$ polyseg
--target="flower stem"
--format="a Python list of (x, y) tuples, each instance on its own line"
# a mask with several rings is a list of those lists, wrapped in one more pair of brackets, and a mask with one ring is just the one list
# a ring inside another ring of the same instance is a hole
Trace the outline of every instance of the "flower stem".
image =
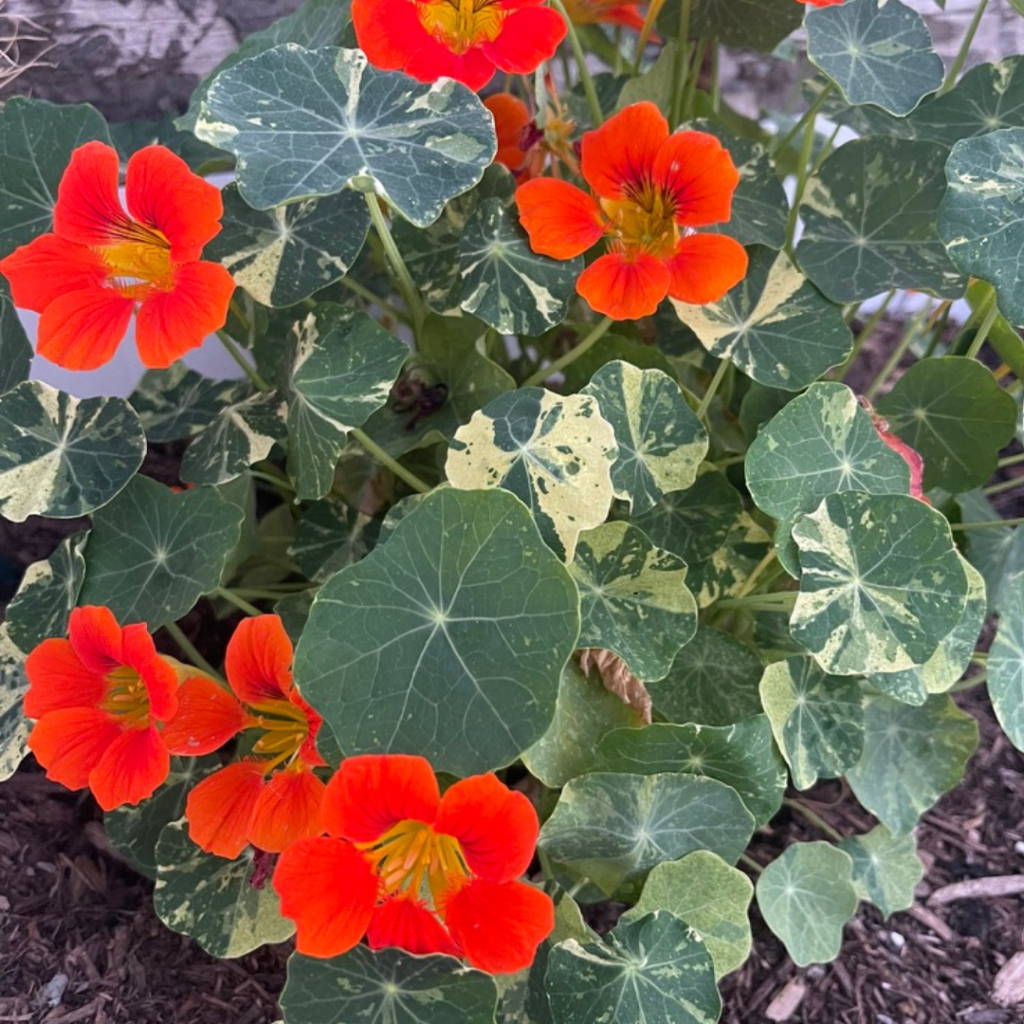
[(787, 217), (786, 242), (786, 250), (792, 257), (797, 227), (799, 222), (799, 210), (808, 179), (812, 171), (810, 165), (816, 128), (812, 120), (805, 127), (797, 169), (797, 173), (793, 201)]
[(223, 599), (248, 615), (253, 616), (259, 616), (264, 614), (262, 611), (238, 596), (230, 589), (222, 587), (217, 587), (211, 592), (211, 596), (216, 596)]
[(598, 324), (571, 350), (549, 364), (539, 368), (523, 382), (522, 387), (527, 387), (540, 385), (551, 376), (565, 368), (589, 350), (608, 330), (614, 322), (610, 317), (606, 317)]
[(269, 391), (273, 389), (262, 377), (254, 367), (250, 364), (232, 338), (222, 329), (215, 332), (225, 348), (235, 361), (243, 370), (250, 381), (259, 391)]
[(193, 665), (212, 677), (219, 680), (221, 676), (203, 656), (187, 637), (178, 625), (174, 622), (168, 622), (164, 627), (173, 640)]
[(719, 361), (718, 366), (706, 392), (703, 397), (697, 410), (697, 416), (701, 419), (705, 418), (712, 401), (720, 386), (731, 364), (725, 358)]
[(953, 88), (969, 53), (982, 18), (988, 5), (989, 0), (980, 0), (960, 48), (947, 74), (939, 93), (940, 95), (947, 92)]
[(639, 74), (643, 56), (658, 16), (666, 0), (650, 0), (645, 18), (638, 37), (634, 63), (632, 71), (634, 76)]
[(966, 354), (967, 358), (975, 358), (984, 344), (999, 314), (994, 291), (993, 291), (983, 320)]
[(997, 464), (997, 468), (1003, 468), (1019, 464), (1024, 461), (1024, 453), (1019, 453), (1014, 455), (1008, 456), (999, 460)]
[(426, 316), (426, 312), (418, 289), (394, 240), (377, 196), (374, 192), (367, 190), (364, 194), (376, 232), (382, 244), (386, 256), (413, 321), (415, 330), (418, 335)]
[(815, 812), (798, 801), (790, 798), (783, 798), (783, 805), (788, 808), (802, 815), (805, 819), (835, 842), (842, 842), (845, 837)]
[(809, 122), (812, 122), (828, 97), (835, 88), (835, 84), (830, 80), (825, 85), (820, 93), (793, 127), (782, 137), (775, 142), (770, 151), (772, 155), (779, 153), (798, 135), (802, 132)]
[(677, 35), (673, 75), (673, 97), (670, 121), (670, 130), (674, 131), (681, 123), (684, 113), (684, 97), (686, 84), (689, 74), (691, 53), (689, 42), (692, 0), (682, 0), (680, 10), (679, 30)]
[(350, 436), (365, 448), (374, 458), (407, 484), (414, 490), (423, 494), (430, 492), (432, 488), (417, 476), (403, 466), (360, 429), (354, 429), (349, 432)]
[(561, 0), (551, 0), (552, 5), (561, 15), (566, 23), (568, 40), (574, 56), (593, 121), (593, 128), (598, 128), (604, 123), (604, 116), (593, 79), (586, 62), (586, 56), (571, 18)]

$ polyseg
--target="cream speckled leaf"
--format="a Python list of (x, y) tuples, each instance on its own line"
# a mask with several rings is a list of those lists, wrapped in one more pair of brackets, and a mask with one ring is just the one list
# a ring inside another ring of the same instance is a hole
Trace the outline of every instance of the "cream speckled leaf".
[(0, 276), (0, 395), (28, 379), (33, 350), (13, 302), (7, 281)]
[(602, 415), (613, 427), (619, 454), (612, 468), (612, 480), (616, 497), (628, 501), (634, 514), (642, 514), (653, 508), (666, 493), (688, 489), (696, 480), (698, 468), (708, 451), (708, 437), (704, 426), (686, 402), (678, 385), (671, 377), (657, 369), (640, 369), (627, 362), (615, 360), (601, 367), (582, 392), (596, 399)]
[(25, 381), (0, 397), (0, 513), (5, 518), (20, 523), (31, 515), (44, 515), (53, 518), (75, 518), (89, 513), (110, 501), (123, 489), (141, 465), (146, 449), (143, 429), (132, 407), (121, 398), (79, 399), (37, 381)]
[(792, 526), (800, 515), (813, 511), (826, 495), (849, 490), (878, 494), (909, 494), (910, 472), (907, 463), (881, 440), (869, 414), (863, 409), (850, 388), (840, 383), (821, 382), (812, 384), (806, 393), (792, 400), (766, 424), (762, 425), (748, 452), (745, 463), (747, 485), (757, 506), (777, 520), (776, 542), (780, 563), (795, 577), (799, 572), (797, 551), (791, 537)]
[(862, 753), (864, 732), (861, 688), (857, 681), (844, 677), (826, 675), (810, 658), (796, 656), (770, 665), (765, 669), (760, 685), (760, 696), (778, 746), (790, 767), (793, 783), (797, 789), (808, 789), (821, 778), (837, 778), (858, 761)]
[(666, 910), (684, 921), (700, 935), (713, 959), (716, 980), (737, 969), (748, 959), (752, 942), (748, 910), (755, 890), (747, 875), (726, 863), (717, 855), (707, 851), (696, 851), (679, 860), (656, 865), (649, 874), (639, 901), (619, 919), (624, 924), (632, 923), (655, 911)]
[(624, 522), (610, 522), (580, 535), (569, 569), (580, 590), (582, 626), (578, 646), (609, 649), (624, 660), (634, 675), (645, 681), (664, 678), (678, 650), (692, 638), (697, 628), (697, 605), (686, 584), (687, 565), (677, 556), (654, 546), (642, 531)]
[(914, 905), (916, 887), (924, 875), (924, 866), (917, 854), (917, 845), (913, 833), (903, 836), (893, 836), (884, 825), (879, 825), (866, 834), (847, 838), (840, 844), (840, 848), (849, 854), (853, 861), (853, 883), (859, 897), (874, 904), (886, 918), (895, 913), (906, 910)]
[(269, 943), (282, 942), (294, 934), (294, 923), (280, 915), (278, 897), (268, 878), (260, 888), (251, 884), (254, 849), (248, 846), (238, 859), (228, 860), (203, 852), (189, 840), (187, 823), (183, 820), (167, 825), (162, 831), (155, 850), (157, 877), (153, 898), (157, 917), (172, 930), (191, 937), (210, 955), (225, 958), (239, 957)]
[(843, 4), (806, 11), (805, 22), (808, 58), (838, 84), (848, 102), (855, 105), (872, 104), (898, 116), (909, 114), (924, 97), (943, 85), (944, 63), (934, 52), (929, 31), (922, 16), (899, 0), (848, 0)]
[(998, 630), (988, 656), (988, 691), (1001, 726), (1013, 744), (1019, 749), (1024, 750), (1024, 580), (1018, 579), (1009, 590), (1000, 614)]
[(251, 394), (252, 388), (248, 381), (230, 380), (219, 380), (203, 377), (179, 361), (162, 370), (148, 370), (129, 399), (145, 429), (148, 440), (155, 442), (171, 441), (192, 436), (206, 427), (225, 407), (241, 401)]
[(672, 304), (681, 321), (690, 329), (712, 356), (732, 361), (741, 371), (763, 385), (798, 392), (848, 356), (853, 340), (839, 307), (828, 301), (786, 256), (762, 245), (750, 248), (750, 263), (745, 278), (718, 302), (702, 306), (686, 304), (673, 299)]
[(792, 637), (808, 649), (825, 670), (839, 676), (902, 670), (925, 663), (960, 620), (967, 600), (968, 580), (952, 541), (948, 522), (940, 512), (909, 496), (846, 492), (827, 496), (816, 511), (800, 518), (792, 534), (800, 551), (801, 576), (800, 591), (791, 618)]
[(501, 396), (473, 415), (469, 423), (457, 430), (445, 464), (447, 478), (457, 488), (469, 490), (501, 487), (512, 492), (529, 507), (547, 544), (571, 560), (579, 532), (601, 525), (607, 517), (613, 495), (611, 472), (617, 451), (613, 429), (601, 416), (596, 400), (586, 395), (559, 396), (542, 388), (528, 387)]
[(573, 938), (558, 944), (550, 953), (545, 983), (553, 1018), (559, 1024), (582, 1024), (642, 1022), (646, 1024), (712, 1024), (720, 1018), (721, 1006), (711, 952), (696, 931), (667, 910), (658, 910), (630, 923), (622, 923), (600, 941), (583, 944)]
[(758, 879), (756, 891), (758, 905), (767, 925), (781, 939), (795, 963), (800, 967), (833, 960), (840, 952), (843, 928), (855, 913), (858, 899), (852, 880), (852, 860), (848, 854), (826, 842), (799, 842), (792, 845), (766, 867)]
[(493, 118), (476, 96), (464, 86), (447, 77), (427, 86), (399, 73), (376, 70), (361, 51), (330, 48), (310, 50), (288, 42), (237, 64), (216, 77), (203, 100), (194, 130), (199, 139), (236, 154), (238, 183), (242, 197), (256, 209), (267, 209), (296, 200), (336, 194), (349, 185), (374, 189), (411, 222), (423, 227), (436, 220), (448, 200), (476, 185), (497, 150)]
[(28, 751), (26, 742), (32, 725), (24, 715), (22, 703), (29, 684), (24, 669), (25, 656), (14, 644), (9, 637), (7, 624), (0, 625), (0, 783), (12, 775)]
[(369, 212), (363, 197), (350, 189), (324, 198), (302, 200), (266, 210), (253, 209), (239, 194), (238, 186), (232, 183), (223, 188), (224, 213), (221, 232), (205, 247), (204, 258), (222, 263), (231, 273), (236, 283), (262, 304), (271, 307), (290, 307), (343, 277), (354, 262), (363, 246), (369, 227)]
[(962, 779), (967, 762), (977, 747), (979, 731), (975, 720), (959, 710), (950, 697), (938, 694), (918, 708), (902, 704), (883, 696), (876, 697), (866, 706), (864, 750), (860, 761), (848, 771), (846, 776), (857, 799), (896, 836), (912, 832), (922, 814), (933, 806), (942, 794), (955, 787)]

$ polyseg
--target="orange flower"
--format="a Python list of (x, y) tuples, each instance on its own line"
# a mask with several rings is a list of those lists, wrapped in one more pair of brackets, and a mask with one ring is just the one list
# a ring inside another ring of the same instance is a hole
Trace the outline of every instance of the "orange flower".
[(0, 261), (0, 272), (9, 280), (15, 305), (40, 313), (37, 351), (41, 356), (69, 370), (92, 370), (110, 361), (138, 304), (136, 339), (141, 362), (152, 368), (165, 368), (224, 324), (234, 285), (230, 273), (219, 264), (198, 261), (204, 244), (219, 232), (222, 206), (219, 190), (190, 171), (185, 162), (162, 146), (149, 146), (135, 153), (128, 162), (126, 188), (128, 215), (122, 209), (118, 194), (119, 162), (115, 149), (95, 141), (76, 149), (61, 181), (54, 210), (53, 229)]
[(188, 795), (186, 811), (191, 839), (204, 850), (233, 860), (250, 843), (267, 852), (279, 852), (298, 839), (322, 833), (320, 807), (325, 787), (311, 770), (326, 765), (316, 750), (316, 737), (323, 720), (294, 689), (290, 666), (294, 650), (278, 616), (266, 615), (243, 620), (231, 638), (226, 654), (225, 669), (233, 694), (205, 676), (186, 680), (180, 690), (178, 712), (164, 730), (164, 739), (171, 753), (196, 756), (212, 752), (244, 729), (258, 729), (262, 734), (252, 749), (252, 756), (222, 768), (198, 784)]
[(400, 70), (422, 82), (432, 82), (443, 76), (454, 78), (475, 91), (488, 84), (496, 69), (515, 74), (529, 74), (553, 55), (568, 31), (562, 18), (554, 10), (541, 6), (542, 0), (352, 0), (352, 16), (358, 43), (372, 65), (387, 70)]
[(322, 809), (328, 837), (301, 840), (282, 854), (273, 877), (283, 914), (297, 922), (297, 951), (315, 957), (332, 957), (353, 948), (365, 934), (372, 949), (396, 946), (415, 954), (443, 953), (463, 957), (473, 966), (492, 973), (512, 973), (532, 964), (537, 947), (554, 928), (553, 905), (546, 893), (516, 880), (529, 867), (538, 834), (537, 815), (525, 795), (508, 790), (492, 773), (468, 778), (451, 786), (441, 799), (436, 778), (424, 758), (404, 755), (366, 755), (346, 759), (329, 784)]
[(542, 116), (534, 119), (525, 103), (509, 93), (499, 93), (488, 98), (483, 102), (494, 118), (498, 147), (494, 162), (505, 165), (521, 183), (540, 175), (550, 159), (554, 169), (560, 161), (574, 174), (579, 174), (578, 155), (571, 138), (577, 125), (566, 114), (549, 75), (546, 82), (552, 102), (545, 105)]
[(169, 774), (169, 754), (157, 725), (173, 716), (177, 702), (178, 677), (175, 668), (157, 653), (153, 641), (144, 624), (120, 627), (109, 608), (89, 606), (71, 611), (68, 639), (47, 639), (34, 649), (25, 662), (30, 686), (23, 703), (26, 716), (38, 720), (27, 741), (49, 778), (75, 791), (88, 786), (105, 812), (126, 804), (136, 804), (153, 793)]
[(645, 17), (640, 13), (641, 3), (618, 0), (563, 0), (568, 14), (574, 24), (579, 25), (602, 23), (612, 24), (634, 29), (638, 31), (642, 29)]
[(845, 0), (797, 0), (799, 2), (812, 5), (819, 8), (841, 4), (845, 2)]
[(702, 304), (716, 301), (745, 276), (747, 253), (735, 240), (716, 234), (695, 234), (691, 228), (727, 221), (739, 176), (728, 153), (713, 136), (691, 130), (670, 135), (667, 122), (653, 103), (641, 102), (627, 107), (598, 130), (583, 135), (581, 171), (596, 197), (566, 182), (549, 179), (532, 180), (518, 187), (516, 197), (521, 219), (534, 251), (558, 259), (576, 258), (604, 237), (609, 251), (583, 270), (576, 287), (593, 309), (616, 320), (635, 319), (653, 314), (667, 295), (685, 303)]
[(526, 104), (510, 93), (499, 93), (485, 99), (484, 104), (494, 119), (498, 147), (494, 162), (501, 164), (515, 174), (525, 169), (535, 153), (532, 136), (535, 130), (532, 117)]

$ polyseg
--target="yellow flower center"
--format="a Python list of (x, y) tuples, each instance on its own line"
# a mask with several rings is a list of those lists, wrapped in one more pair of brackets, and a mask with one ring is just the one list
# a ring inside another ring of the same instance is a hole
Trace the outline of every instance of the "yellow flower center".
[(123, 728), (141, 727), (149, 724), (150, 706), (148, 691), (138, 672), (127, 666), (120, 666), (106, 676), (108, 686), (102, 702), (103, 708), (118, 719)]
[(134, 222), (124, 224), (117, 242), (95, 248), (110, 275), (109, 284), (125, 297), (140, 301), (144, 299), (153, 291), (167, 291), (174, 287), (174, 270), (170, 257), (170, 245), (163, 233)]
[(382, 888), (388, 896), (404, 893), (420, 899), (424, 883), (428, 885), (435, 907), (439, 906), (445, 895), (462, 884), (470, 873), (458, 842), (454, 837), (436, 832), (426, 823), (414, 820), (405, 820), (396, 825), (375, 842), (355, 845), (366, 854), (380, 879)]
[(624, 0), (562, 0), (571, 21), (578, 25), (596, 24), (603, 20), (615, 9), (623, 6)]
[(282, 763), (294, 761), (309, 735), (309, 722), (302, 708), (287, 700), (270, 700), (257, 704), (250, 705), (253, 715), (247, 727), (263, 729), (263, 734), (253, 747), (253, 753), (269, 758), (263, 766), (265, 775)]
[(635, 251), (639, 250), (661, 259), (670, 257), (674, 252), (679, 240), (679, 231), (674, 219), (674, 210), (672, 204), (666, 200), (661, 190), (650, 186), (645, 186), (642, 190), (621, 200), (602, 199), (601, 204), (611, 223), (610, 232), (620, 247)]
[(500, 33), (502, 24), (509, 13), (497, 6), (496, 0), (414, 0), (417, 6), (420, 22), (436, 40), (457, 54), (462, 55), (481, 44), (495, 40)]

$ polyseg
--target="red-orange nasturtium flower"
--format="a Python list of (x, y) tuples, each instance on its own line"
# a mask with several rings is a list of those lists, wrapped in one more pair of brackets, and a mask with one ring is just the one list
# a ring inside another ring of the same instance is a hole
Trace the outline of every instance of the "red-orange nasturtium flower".
[(693, 228), (728, 221), (739, 175), (728, 152), (709, 134), (690, 130), (670, 134), (667, 121), (653, 103), (641, 102), (627, 107), (596, 130), (583, 135), (581, 174), (596, 195), (592, 195), (569, 183), (549, 178), (528, 181), (515, 192), (521, 220), (534, 251), (560, 260), (577, 257), (604, 238), (608, 251), (583, 270), (576, 288), (594, 310), (616, 320), (635, 319), (653, 314), (666, 295), (693, 305), (717, 301), (745, 276), (748, 260), (744, 248), (734, 240), (720, 234), (694, 233)]
[(88, 605), (71, 612), (68, 639), (46, 639), (26, 659), (26, 671), (30, 685), (24, 700), (25, 714), (37, 721), (27, 741), (49, 778), (73, 790), (89, 787), (102, 808), (108, 811), (125, 804), (136, 804), (152, 794), (169, 774), (169, 753), (158, 726), (172, 716), (177, 705), (178, 675), (174, 665), (158, 654), (145, 624), (120, 627), (110, 609)]
[(186, 810), (190, 837), (201, 849), (226, 858), (236, 858), (249, 843), (267, 852), (279, 852), (297, 839), (322, 834), (320, 807), (325, 787), (312, 770), (325, 765), (315, 746), (322, 719), (300, 696), (293, 683), (291, 671), (293, 647), (278, 616), (266, 615), (241, 621), (229, 642), (224, 667), (233, 694), (205, 676), (185, 680), (179, 692), (179, 710), (164, 730), (164, 739), (172, 753), (197, 756), (214, 751), (244, 729), (261, 731), (250, 756), (222, 768), (199, 783), (188, 795)]
[(219, 264), (199, 261), (203, 246), (219, 232), (222, 204), (219, 189), (192, 173), (185, 162), (162, 146), (149, 146), (136, 152), (127, 163), (125, 214), (118, 195), (119, 162), (116, 150), (95, 140), (76, 149), (59, 185), (52, 232), (41, 236), (0, 261), (0, 272), (9, 280), (15, 305), (40, 313), (37, 351), (42, 357), (70, 370), (92, 370), (110, 361), (126, 332), (137, 305), (136, 340), (141, 361), (150, 368), (163, 368), (202, 343), (205, 337), (224, 325), (234, 284), (229, 272)]
[(799, 2), (812, 5), (819, 8), (841, 4), (845, 2), (845, 0), (797, 0)]
[(372, 948), (397, 946), (415, 954), (444, 953), (465, 958), (473, 966), (492, 973), (514, 972), (531, 965), (537, 947), (554, 927), (553, 905), (546, 893), (517, 880), (532, 860), (538, 833), (538, 817), (526, 796), (508, 789), (491, 773), (457, 781), (441, 798), (435, 775), (424, 758), (406, 755), (365, 755), (346, 759), (327, 787), (322, 817), (328, 836), (303, 840), (289, 847), (280, 858), (272, 881), (281, 899), (281, 913), (297, 922), (297, 950), (310, 956), (331, 957), (353, 948), (365, 934)]
[(351, 11), (358, 44), (373, 66), (387, 70), (400, 70), (422, 82), (433, 82), (443, 76), (455, 79), (475, 91), (488, 84), (496, 69), (513, 74), (529, 74), (553, 55), (568, 31), (560, 14), (542, 4), (544, 0), (353, 0)]
[(640, 12), (642, 4), (635, 2), (624, 2), (624, 0), (563, 0), (567, 13), (574, 24), (583, 25), (601, 23), (617, 25), (638, 30), (642, 29), (645, 17)]

